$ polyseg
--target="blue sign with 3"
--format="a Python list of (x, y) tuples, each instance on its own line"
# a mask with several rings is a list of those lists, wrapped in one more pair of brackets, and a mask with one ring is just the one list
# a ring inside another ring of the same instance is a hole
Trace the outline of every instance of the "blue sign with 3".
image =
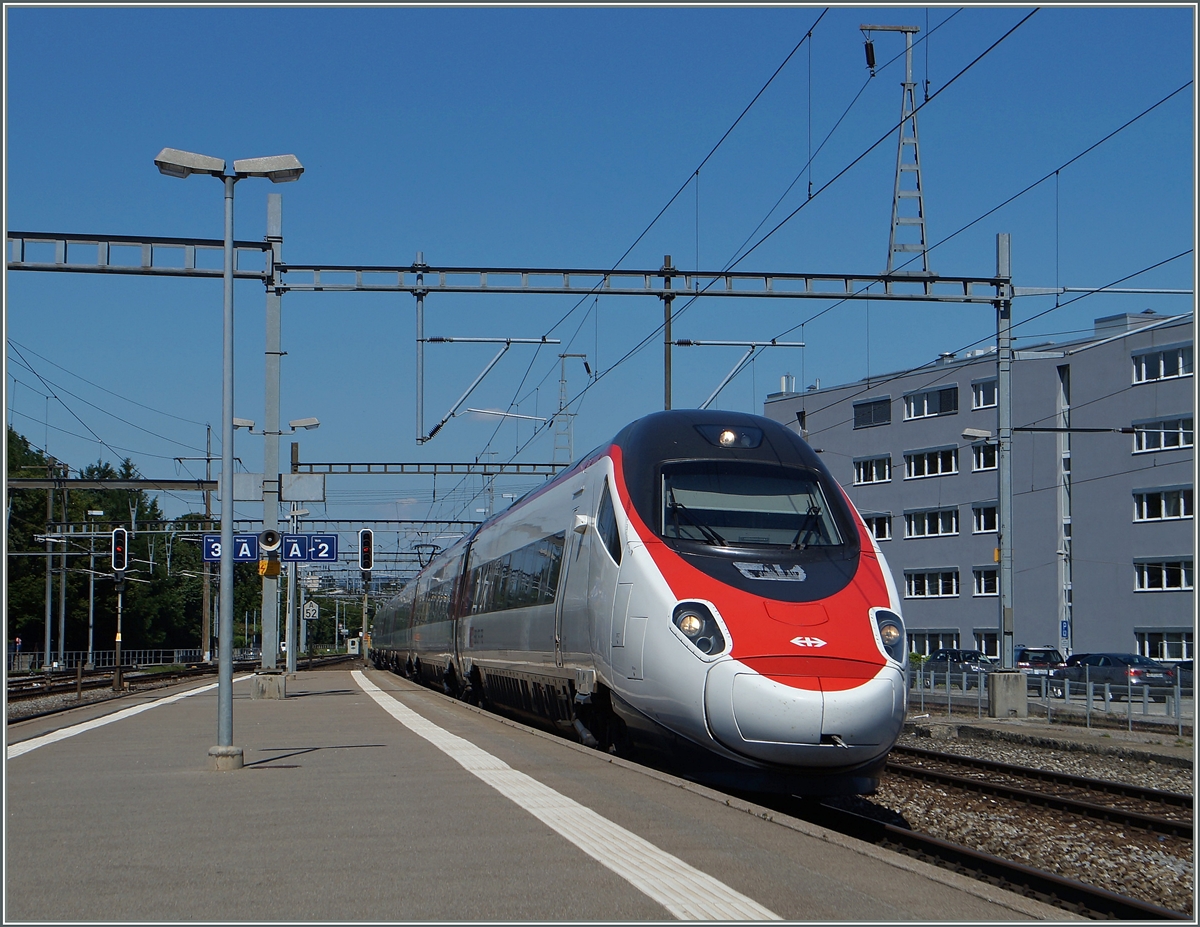
[[(258, 535), (234, 535), (233, 542), (234, 562), (253, 562), (258, 560)], [(211, 562), (221, 561), (221, 535), (203, 535), (203, 560)]]

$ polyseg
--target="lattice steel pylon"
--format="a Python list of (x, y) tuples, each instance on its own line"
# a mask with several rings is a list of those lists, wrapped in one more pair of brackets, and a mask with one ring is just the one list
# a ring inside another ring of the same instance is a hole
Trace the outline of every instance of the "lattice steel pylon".
[[(870, 33), (874, 31), (901, 32), (906, 36), (906, 67), (902, 98), (902, 119), (900, 124), (887, 267), (887, 274), (929, 274), (922, 181), (920, 168), (919, 139), (915, 100), (915, 84), (912, 71), (912, 35), (920, 31), (918, 26), (863, 25), (859, 27), (867, 37), (868, 66), (874, 71), (874, 56)], [(911, 259), (913, 254), (919, 254), (919, 261)], [(916, 241), (911, 240), (911, 231), (916, 233)]]
[[(555, 423), (554, 446), (552, 459), (554, 463), (570, 463), (573, 459), (573, 423), (574, 413), (567, 412), (568, 402), (566, 367), (566, 358), (575, 357), (584, 359), (585, 369), (590, 370), (586, 361), (586, 354), (576, 353), (560, 353), (560, 390), (558, 411), (554, 417)], [(565, 455), (565, 459), (560, 459), (560, 455)]]

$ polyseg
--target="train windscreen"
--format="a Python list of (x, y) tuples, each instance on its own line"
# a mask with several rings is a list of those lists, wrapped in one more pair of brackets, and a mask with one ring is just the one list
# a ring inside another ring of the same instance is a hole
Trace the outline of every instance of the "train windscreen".
[(697, 461), (664, 465), (662, 472), (662, 510), (661, 533), (664, 538), (688, 540), (721, 547), (769, 546), (796, 549), (837, 546), (844, 542), (816, 474), (793, 469), (740, 461)]

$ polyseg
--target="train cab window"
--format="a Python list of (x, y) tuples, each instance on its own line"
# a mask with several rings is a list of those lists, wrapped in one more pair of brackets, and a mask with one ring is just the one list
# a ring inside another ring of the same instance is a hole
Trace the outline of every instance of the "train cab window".
[(696, 541), (718, 547), (769, 546), (797, 549), (843, 545), (838, 525), (815, 474), (777, 466), (735, 461), (708, 462), (698, 461), (663, 466), (662, 477), (662, 537)]
[(621, 541), (608, 482), (605, 478), (596, 524), (597, 531), (604, 543), (605, 547), (614, 561), (619, 565), (621, 561)]

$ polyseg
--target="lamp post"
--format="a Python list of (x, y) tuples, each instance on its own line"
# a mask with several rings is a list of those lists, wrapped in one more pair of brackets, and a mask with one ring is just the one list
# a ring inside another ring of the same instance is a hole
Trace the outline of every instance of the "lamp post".
[(88, 620), (88, 640), (87, 657), (85, 668), (90, 670), (94, 668), (94, 583), (95, 579), (94, 548), (94, 536), (95, 528), (93, 519), (104, 515), (103, 510), (87, 510), (87, 516), (89, 520), (89, 597)]
[[(297, 672), (296, 651), (298, 643), (296, 624), (297, 619), (296, 594), (297, 567), (295, 562), (288, 562), (287, 612), (285, 638), (287, 650), (286, 659), (286, 673), (293, 676)], [(299, 508), (293, 501), (289, 515), (289, 533), (297, 534), (299, 519), (310, 514), (308, 509)]]
[(233, 289), (234, 267), (233, 204), (235, 183), (245, 177), (266, 177), (275, 183), (297, 180), (304, 168), (292, 154), (234, 161), (232, 175), (225, 174), (226, 163), (223, 159), (165, 147), (153, 161), (162, 173), (185, 180), (192, 173), (211, 175), (222, 180), (224, 188), (223, 338), (222, 439), (220, 600), (218, 633), (219, 661), (217, 745), (209, 750), (210, 765), (217, 769), (237, 769), (243, 766), (242, 750), (233, 746), (232, 697), (233, 578), (233, 450), (234, 444), (233, 411)]

